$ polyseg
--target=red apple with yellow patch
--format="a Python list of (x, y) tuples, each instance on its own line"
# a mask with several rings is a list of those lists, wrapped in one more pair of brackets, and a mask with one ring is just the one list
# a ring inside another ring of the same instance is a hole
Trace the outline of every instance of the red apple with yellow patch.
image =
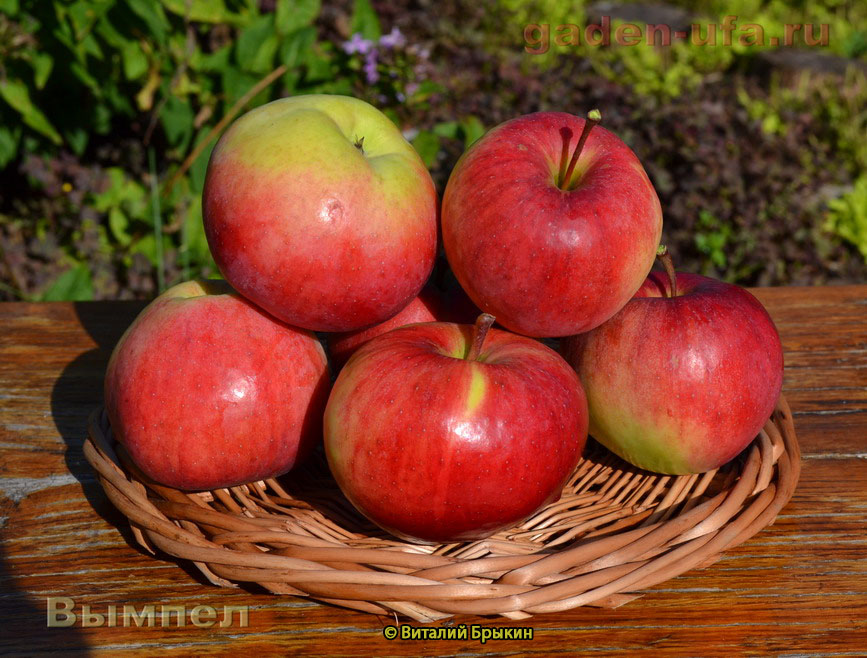
[(706, 277), (676, 272), (668, 261), (669, 275), (653, 271), (632, 300), (610, 320), (592, 331), (565, 340), (563, 353), (581, 377), (589, 402), (591, 435), (624, 459), (641, 468), (662, 473), (681, 474), (706, 472), (729, 462), (752, 442), (772, 413), (782, 388), (783, 353), (776, 327), (761, 303), (743, 288)]
[(431, 273), (437, 246), (437, 198), (433, 182), (421, 159), (390, 119), (362, 100), (342, 96), (306, 95), (272, 101), (243, 115), (222, 136), (211, 155), (203, 195), (203, 217), (208, 244), (221, 273), (240, 293), (279, 319), (295, 326), (315, 331), (342, 332), (367, 328), (394, 316), (418, 294)]

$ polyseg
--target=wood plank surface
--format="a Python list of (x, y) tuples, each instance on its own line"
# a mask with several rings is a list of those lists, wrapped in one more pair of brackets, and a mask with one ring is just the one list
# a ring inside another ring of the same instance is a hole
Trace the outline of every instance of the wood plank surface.
[[(655, 587), (619, 609), (583, 608), (519, 621), (461, 616), (446, 623), (480, 624), (487, 628), (532, 627), (533, 640), (443, 640), (435, 641), (385, 640), (382, 628), (392, 620), (249, 589), (221, 589), (208, 584), (194, 568), (148, 554), (136, 545), (125, 519), (109, 504), (81, 451), (88, 415), (101, 401), (103, 372), (114, 343), (142, 307), (140, 302), (26, 304), (0, 303), (0, 654), (77, 653), (204, 655), (506, 655), (595, 653), (605, 655), (652, 647), (662, 655), (865, 655), (867, 651), (867, 341), (867, 286), (759, 289), (754, 291), (771, 312), (783, 339), (786, 362), (784, 390), (792, 408), (803, 455), (803, 469), (796, 495), (774, 524), (706, 569), (693, 571)], [(111, 606), (214, 606), (249, 606), (249, 626), (201, 628), (191, 625), (146, 626), (47, 628), (47, 597), (70, 597), (79, 612), (84, 605), (101, 614)]]

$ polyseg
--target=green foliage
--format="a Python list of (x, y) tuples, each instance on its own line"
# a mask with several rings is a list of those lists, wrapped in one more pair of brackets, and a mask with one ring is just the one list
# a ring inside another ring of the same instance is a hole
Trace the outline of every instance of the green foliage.
[(377, 16), (369, 0), (354, 0), (353, 9), (353, 13), (351, 21), (351, 32), (356, 33), (360, 33), (365, 39), (376, 40), (380, 38), (381, 34), (381, 27)]
[[(29, 187), (0, 209), (11, 216), (3, 222), (21, 245), (48, 235), (53, 253), (32, 253), (30, 258), (51, 260), (58, 265), (42, 269), (52, 275), (4, 285), (4, 292), (35, 299), (83, 299), (117, 294), (118, 288), (151, 295), (183, 278), (218, 275), (202, 227), (201, 196), (216, 125), (248, 92), (277, 67), (286, 66), (285, 73), (250, 99), (243, 111), (281, 96), (311, 93), (342, 93), (364, 98), (383, 109), (401, 127), (441, 89), (418, 74), (418, 61), (428, 56), (398, 33), (385, 36), (370, 0), (354, 0), (347, 27), (367, 44), (376, 56), (353, 53), (338, 41), (320, 40), (317, 22), (322, 0), (275, 0), (266, 11), (258, 0), (46, 0), (42, 2), (0, 1), (0, 166), (24, 173)], [(434, 163), (439, 149), (439, 136), (422, 131), (415, 142), (426, 162)], [(188, 154), (207, 139), (209, 143), (187, 169), (179, 171)], [(468, 122), (458, 129), (462, 136), (478, 133), (479, 123)]]
[(835, 233), (856, 246), (867, 263), (867, 175), (862, 175), (856, 180), (852, 189), (840, 197), (829, 201), (826, 228)]
[(477, 116), (469, 116), (459, 121), (440, 122), (429, 131), (422, 131), (411, 141), (428, 168), (433, 167), (440, 153), (442, 144), (441, 138), (461, 140), (464, 149), (468, 148), (485, 133), (485, 128)]
[(93, 288), (90, 271), (85, 263), (76, 263), (73, 267), (62, 274), (49, 286), (42, 293), (38, 298), (39, 301), (87, 301), (93, 299)]
[(852, 69), (847, 74), (842, 84), (817, 79), (805, 73), (795, 85), (782, 85), (778, 77), (771, 78), (768, 95), (764, 98), (753, 98), (744, 89), (738, 90), (738, 98), (752, 119), (760, 122), (765, 133), (784, 135), (789, 127), (804, 116), (811, 116), (822, 128), (822, 134), (812, 136), (811, 143), (805, 144), (805, 156), (821, 141), (832, 145), (838, 161), (846, 167), (856, 179), (852, 190), (828, 203), (827, 219), (823, 228), (856, 245), (867, 262), (867, 178), (863, 173), (867, 168), (867, 142), (863, 139), (867, 131), (867, 76)]
[[(702, 209), (699, 213), (694, 237), (696, 246), (700, 252), (708, 256), (711, 263), (721, 270), (725, 269), (727, 265), (727, 248), (732, 237), (732, 229), (730, 225), (721, 221), (711, 213)], [(709, 268), (705, 268), (704, 274), (710, 274)]]

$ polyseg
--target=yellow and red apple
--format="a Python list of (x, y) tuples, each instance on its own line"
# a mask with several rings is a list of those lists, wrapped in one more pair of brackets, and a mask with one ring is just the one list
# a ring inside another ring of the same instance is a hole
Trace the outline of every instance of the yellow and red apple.
[(351, 331), (371, 326), (394, 316), (418, 294), (430, 274), (435, 257), (437, 238), (437, 198), (433, 182), (421, 159), (394, 124), (378, 110), (361, 100), (342, 96), (309, 95), (278, 100), (252, 110), (237, 120), (222, 136), (211, 155), (203, 195), (203, 217), (209, 246), (220, 271), (235, 289), (268, 312), (291, 325), (315, 331)]
[(581, 377), (588, 398), (591, 435), (619, 456), (637, 466), (655, 472), (675, 474), (700, 473), (717, 468), (734, 458), (754, 439), (772, 413), (782, 388), (783, 358), (780, 340), (772, 319), (757, 299), (741, 287), (697, 275), (677, 272), (674, 285), (662, 272), (652, 272), (633, 299), (611, 319), (592, 331), (565, 340), (564, 353)]

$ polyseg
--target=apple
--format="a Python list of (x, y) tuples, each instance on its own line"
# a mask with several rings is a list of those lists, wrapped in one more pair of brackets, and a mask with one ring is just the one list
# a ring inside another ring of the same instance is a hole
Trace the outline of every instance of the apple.
[(627, 305), (599, 328), (564, 341), (564, 353), (581, 378), (589, 403), (591, 435), (619, 456), (638, 467), (652, 471), (673, 474), (700, 473), (717, 468), (734, 458), (754, 439), (772, 413), (781, 391), (783, 371), (782, 347), (775, 325), (761, 303), (743, 288), (706, 277), (674, 271), (669, 262), (670, 276), (654, 271)]
[(373, 327), (353, 332), (337, 333), (328, 334), (326, 339), (332, 367), (338, 369), (342, 367), (353, 353), (362, 345), (377, 336), (396, 328), (410, 324), (439, 321), (468, 322), (480, 313), (463, 295), (459, 295), (453, 290), (443, 292), (429, 283), (411, 302), (395, 316)]
[(395, 315), (417, 295), (430, 275), (437, 247), (437, 198), (433, 182), (418, 154), (386, 116), (362, 100), (342, 96), (308, 95), (277, 100), (252, 110), (234, 122), (215, 146), (208, 165), (203, 195), (203, 217), (208, 244), (222, 274), (236, 290), (274, 316), (294, 326), (316, 331), (349, 331), (371, 326)]
[(139, 468), (155, 481), (177, 489), (196, 490), (229, 487), (284, 474), (308, 454), (321, 437), (321, 421), (330, 382), (324, 349), (314, 335), (272, 318), (233, 291), (224, 281), (191, 281), (174, 286), (150, 303), (127, 330), (113, 350), (105, 380), (105, 403), (115, 438), (123, 445)]
[(494, 317), (482, 314), (474, 326), (451, 323), (423, 323), (398, 328), (370, 340), (353, 355), (336, 380), (325, 411), (324, 430), (326, 457), (339, 487), (360, 512), (395, 536), (417, 542), (455, 542), (482, 538), (519, 523), (556, 498), (579, 461), (587, 436), (587, 405), (578, 376), (557, 352), (532, 339), (490, 328)]
[[(442, 209), (442, 235), (448, 261), (464, 289), (479, 308), (494, 315), (502, 326), (516, 332), (535, 337), (561, 337), (587, 331), (607, 320), (631, 298), (650, 271), (661, 235), (662, 217), (659, 199), (638, 158), (619, 138), (601, 127), (592, 128), (601, 116), (594, 110), (587, 121), (562, 112), (540, 112), (512, 119), (492, 129), (465, 152), (451, 173), (444, 195)], [(575, 135), (578, 142), (570, 152)]]

